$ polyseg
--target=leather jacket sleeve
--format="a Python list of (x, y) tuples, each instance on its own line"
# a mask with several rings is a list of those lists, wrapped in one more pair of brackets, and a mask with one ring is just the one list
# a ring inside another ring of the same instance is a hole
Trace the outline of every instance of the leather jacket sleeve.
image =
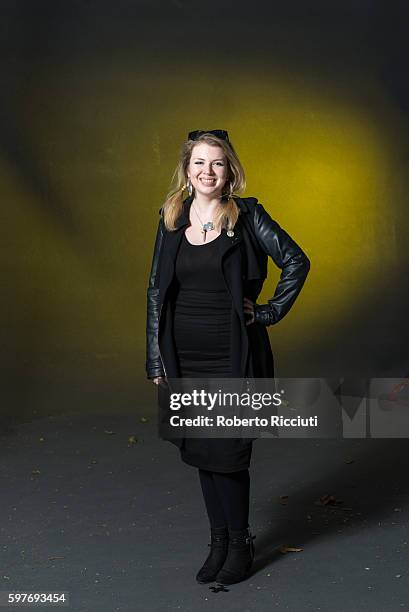
[(159, 310), (159, 290), (157, 277), (159, 260), (161, 253), (164, 235), (164, 227), (162, 217), (159, 222), (155, 243), (147, 293), (147, 314), (146, 337), (146, 369), (147, 377), (152, 378), (166, 376), (161, 359), (158, 342), (159, 320), (160, 313)]
[(270, 217), (261, 204), (255, 204), (254, 225), (255, 234), (261, 247), (267, 255), (271, 257), (277, 266), (282, 269), (281, 275), (273, 296), (266, 304), (262, 305), (254, 304), (255, 322), (265, 325), (271, 325), (276, 323), (284, 317), (290, 309), (302, 288), (310, 268), (310, 261), (303, 251), (285, 231)]

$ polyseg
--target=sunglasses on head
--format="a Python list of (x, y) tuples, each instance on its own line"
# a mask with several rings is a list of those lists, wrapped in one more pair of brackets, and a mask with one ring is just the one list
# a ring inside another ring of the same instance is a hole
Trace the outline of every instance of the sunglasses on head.
[(194, 141), (198, 139), (201, 135), (206, 134), (212, 134), (217, 137), (228, 142), (229, 142), (228, 133), (227, 131), (223, 130), (197, 130), (189, 132), (188, 136), (188, 140), (192, 140)]

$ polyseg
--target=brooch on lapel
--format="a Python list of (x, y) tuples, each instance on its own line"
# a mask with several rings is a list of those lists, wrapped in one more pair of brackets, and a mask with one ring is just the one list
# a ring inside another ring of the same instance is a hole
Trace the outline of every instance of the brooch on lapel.
[(228, 230), (227, 232), (227, 236), (231, 238), (232, 237), (234, 236), (234, 231), (232, 230)]

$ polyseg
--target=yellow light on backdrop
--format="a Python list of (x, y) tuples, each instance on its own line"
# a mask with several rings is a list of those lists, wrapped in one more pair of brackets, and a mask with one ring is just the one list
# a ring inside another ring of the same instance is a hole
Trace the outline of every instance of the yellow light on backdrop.
[[(316, 78), (293, 79), (291, 74), (275, 69), (267, 75), (243, 69), (239, 78), (221, 67), (195, 72), (185, 65), (171, 75), (150, 72), (134, 77), (130, 67), (78, 65), (59, 72), (37, 68), (36, 88), (29, 96), (25, 113), (28, 145), (52, 197), (70, 209), (81, 242), (73, 241), (65, 231), (57, 208), (52, 221), (47, 218), (36, 194), (32, 193), (23, 176), (13, 169), (18, 206), (7, 212), (18, 226), (22, 217), (34, 221), (23, 226), (22, 242), (35, 241), (39, 255), (29, 261), (37, 286), (28, 283), (24, 291), (26, 308), (36, 308), (43, 344), (64, 350), (105, 351), (117, 354), (139, 351), (140, 362), (128, 370), (143, 376), (146, 284), (158, 214), (177, 160), (180, 143), (189, 130), (199, 128), (227, 128), (248, 175), (247, 195), (257, 196), (269, 212), (303, 247), (312, 261), (310, 276), (297, 306), (281, 324), (271, 330), (276, 348), (285, 352), (286, 343), (302, 351), (314, 328), (325, 338), (361, 309), (365, 309), (401, 256), (394, 248), (395, 215), (404, 204), (403, 171), (398, 168), (406, 145), (399, 135), (408, 127), (371, 75), (330, 87)], [(8, 272), (20, 258), (22, 243), (10, 244)], [(273, 267), (261, 299), (270, 297), (279, 272)], [(364, 92), (379, 100), (370, 112), (359, 99)], [(17, 308), (15, 326), (23, 315)], [(14, 199), (10, 182), (9, 202)]]

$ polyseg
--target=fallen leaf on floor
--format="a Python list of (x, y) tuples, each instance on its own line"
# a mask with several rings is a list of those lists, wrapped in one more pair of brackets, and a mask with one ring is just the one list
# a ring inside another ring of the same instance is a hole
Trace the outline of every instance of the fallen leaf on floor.
[(117, 432), (115, 432), (111, 430), (104, 430), (104, 433), (110, 435), (112, 435), (116, 433)]
[(313, 503), (316, 505), (325, 506), (330, 505), (334, 505), (341, 504), (344, 502), (340, 500), (338, 500), (332, 495), (326, 494), (322, 496), (319, 499)]
[(39, 469), (35, 469), (33, 470), (32, 470), (31, 474), (34, 475), (39, 475), (41, 473)]
[(141, 417), (140, 421), (144, 423), (149, 421), (148, 420), (147, 418), (143, 416), (144, 417)]
[(97, 464), (98, 463), (97, 459), (92, 459), (90, 463), (93, 464)]
[(49, 555), (48, 560), (54, 560), (63, 559), (66, 557), (62, 556), (50, 556)]
[(288, 495), (280, 495), (280, 503), (284, 505), (287, 504), (288, 500)]
[(299, 552), (303, 551), (303, 548), (299, 547), (293, 547), (286, 545), (282, 545), (280, 548), (280, 552), (283, 554), (285, 554), (289, 552)]
[(137, 440), (136, 436), (133, 435), (128, 437), (128, 443), (131, 444), (136, 444), (137, 442)]
[(353, 459), (345, 459), (345, 463), (348, 464), (354, 463), (355, 460)]

